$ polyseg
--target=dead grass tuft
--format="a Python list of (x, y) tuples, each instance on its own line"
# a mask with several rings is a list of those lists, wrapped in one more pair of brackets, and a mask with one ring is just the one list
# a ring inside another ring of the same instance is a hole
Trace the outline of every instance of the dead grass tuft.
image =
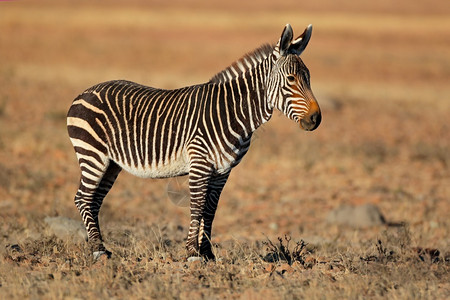
[(296, 242), (294, 247), (290, 250), (290, 244), (292, 237), (285, 235), (284, 238), (278, 237), (278, 244), (275, 244), (269, 239), (263, 244), (267, 246), (267, 254), (262, 257), (263, 261), (268, 262), (280, 262), (284, 261), (291, 265), (295, 262), (297, 262), (304, 266), (306, 265), (305, 258), (312, 252), (306, 248), (307, 244), (302, 240)]

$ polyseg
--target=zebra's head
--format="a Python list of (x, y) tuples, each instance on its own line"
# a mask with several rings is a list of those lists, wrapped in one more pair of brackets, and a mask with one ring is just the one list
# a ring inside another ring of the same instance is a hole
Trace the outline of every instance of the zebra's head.
[(300, 124), (301, 128), (308, 131), (316, 129), (319, 125), (321, 121), (321, 112), (318, 104), (311, 90), (310, 83), (310, 74), (308, 69), (303, 62), (300, 56), (308, 44), (312, 31), (312, 25), (309, 25), (302, 34), (297, 39), (293, 40), (293, 30), (288, 23), (282, 33), (280, 39), (274, 49), (273, 54), (273, 61), (272, 68), (267, 81), (267, 98), (271, 107), (276, 108), (289, 118)]

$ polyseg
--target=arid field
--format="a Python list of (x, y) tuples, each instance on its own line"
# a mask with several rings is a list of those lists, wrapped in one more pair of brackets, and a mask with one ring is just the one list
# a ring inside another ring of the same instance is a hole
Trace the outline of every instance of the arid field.
[[(416, 1), (331, 1), (199, 1), (24, 1), (0, 1), (0, 299), (400, 299), (449, 299), (450, 292), (450, 2), (446, 0)], [(322, 110), (322, 124), (314, 132), (305, 132), (279, 112), (255, 134), (249, 153), (233, 171), (222, 194), (213, 228), (213, 241), (217, 262), (187, 262), (184, 246), (189, 224), (189, 210), (186, 200), (186, 178), (157, 180), (141, 179), (122, 172), (102, 207), (100, 220), (106, 245), (113, 257), (95, 262), (83, 238), (72, 228), (67, 227), (68, 235), (54, 229), (50, 220), (82, 222), (73, 200), (81, 174), (66, 129), (66, 113), (74, 98), (85, 89), (102, 81), (124, 79), (168, 89), (204, 82), (242, 56), (265, 43), (276, 43), (286, 23), (290, 23), (297, 37), (310, 22), (314, 27), (312, 38), (302, 57), (310, 71), (312, 88)], [(359, 215), (363, 206), (379, 215), (375, 220)], [(356, 212), (336, 218), (343, 210)]]

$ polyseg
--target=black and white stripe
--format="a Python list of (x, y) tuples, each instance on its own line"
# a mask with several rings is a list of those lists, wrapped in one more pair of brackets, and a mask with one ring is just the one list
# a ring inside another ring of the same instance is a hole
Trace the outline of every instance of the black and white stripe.
[(249, 149), (252, 133), (270, 118), (275, 107), (306, 130), (314, 130), (320, 124), (320, 110), (310, 88), (308, 71), (299, 56), (308, 43), (311, 32), (311, 26), (296, 40), (292, 40), (292, 28), (287, 24), (277, 46), (266, 45), (245, 56), (215, 76), (207, 83), (171, 90), (156, 89), (127, 81), (112, 81), (99, 84), (85, 91), (75, 99), (68, 113), (67, 123), (69, 135), (75, 149), (81, 171), (80, 186), (74, 199), (87, 229), (89, 241), (96, 255), (108, 253), (103, 245), (98, 222), (98, 213), (104, 198), (112, 186), (119, 173), (123, 169), (137, 176), (148, 178), (162, 178), (189, 174), (191, 220), (187, 243), (188, 255), (214, 259), (210, 244), (212, 224), (220, 195), (232, 168), (238, 164)]

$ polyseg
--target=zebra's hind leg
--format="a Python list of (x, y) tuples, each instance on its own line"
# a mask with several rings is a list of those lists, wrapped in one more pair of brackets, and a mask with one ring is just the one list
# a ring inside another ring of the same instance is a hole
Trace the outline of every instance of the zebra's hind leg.
[(88, 237), (88, 241), (91, 251), (93, 251), (94, 259), (98, 259), (103, 255), (110, 257), (111, 253), (104, 247), (99, 225), (99, 211), (104, 198), (111, 188), (121, 170), (120, 166), (112, 161), (108, 161), (102, 168), (88, 160), (80, 161), (80, 165), (82, 172), (80, 182), (80, 186), (75, 196), (75, 203), (79, 211), (87, 231)]

